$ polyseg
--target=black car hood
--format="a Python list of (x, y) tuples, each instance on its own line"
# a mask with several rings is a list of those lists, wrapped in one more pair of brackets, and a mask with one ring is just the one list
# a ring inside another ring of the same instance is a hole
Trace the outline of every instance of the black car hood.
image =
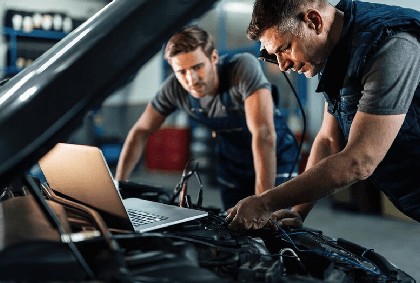
[(138, 71), (140, 67), (159, 51), (167, 39), (180, 28), (209, 10), (216, 0), (166, 0), (162, 1), (116, 0), (109, 4), (78, 28), (67, 36), (33, 63), (0, 87), (0, 186), (4, 187), (15, 178), (21, 175), (33, 165), (58, 142), (63, 141), (80, 125), (87, 111), (99, 106), (104, 100)]

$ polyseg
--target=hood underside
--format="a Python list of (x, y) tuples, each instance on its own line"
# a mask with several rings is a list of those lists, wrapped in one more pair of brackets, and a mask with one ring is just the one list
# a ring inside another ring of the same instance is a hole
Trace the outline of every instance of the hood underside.
[(17, 75), (12, 78), (0, 88), (0, 186), (4, 187), (15, 178), (21, 176), (58, 142), (64, 141), (80, 125), (86, 113), (99, 105), (119, 87), (125, 83), (150, 59), (159, 51), (170, 36), (183, 26), (208, 11), (217, 0), (165, 0), (161, 1), (115, 0), (109, 4), (78, 28), (68, 35)]

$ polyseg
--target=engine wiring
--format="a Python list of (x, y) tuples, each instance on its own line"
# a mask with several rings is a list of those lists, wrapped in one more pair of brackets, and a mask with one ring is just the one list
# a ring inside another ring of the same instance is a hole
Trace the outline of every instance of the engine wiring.
[[(309, 250), (300, 250), (292, 239), (280, 225), (276, 222), (274, 220), (270, 219), (270, 221), (278, 227), (278, 228), (284, 235), (288, 240), (295, 250), (302, 253), (313, 253), (326, 256), (336, 257), (355, 265), (372, 273), (376, 275), (379, 275), (386, 279), (388, 277), (382, 272), (381, 272), (379, 268), (373, 263), (367, 259), (363, 257), (363, 259), (373, 265), (375, 268), (379, 270), (379, 271), (369, 268), (347, 257), (337, 254), (330, 252), (325, 251)], [(282, 256), (281, 254), (277, 254), (277, 255)]]
[[(253, 256), (259, 257), (259, 261), (268, 261), (267, 258), (278, 258), (282, 263), (284, 258), (293, 258), (302, 264), (303, 264), (299, 256), (308, 253), (317, 254), (326, 257), (331, 257), (339, 259), (369, 272), (375, 275), (380, 276), (385, 279), (389, 278), (380, 270), (380, 268), (368, 259), (364, 257), (364, 253), (360, 256), (358, 256), (328, 240), (320, 234), (312, 231), (301, 231), (288, 233), (278, 224), (274, 221), (270, 219), (278, 228), (281, 234), (274, 237), (285, 237), (292, 246), (292, 248), (285, 247), (277, 253), (266, 254), (256, 251), (252, 251)], [(225, 264), (233, 264), (238, 261), (239, 255), (245, 253), (250, 253), (249, 246), (246, 245), (236, 248), (229, 247), (222, 244), (218, 244), (186, 235), (180, 235), (166, 232), (164, 233), (148, 233), (148, 236), (162, 237), (185, 241), (216, 249), (220, 252), (227, 253), (218, 257), (199, 261), (201, 265), (209, 267), (216, 267)], [(332, 251), (325, 251), (309, 249), (305, 250), (300, 249), (291, 237), (297, 235), (306, 235), (304, 234), (314, 236), (319, 238), (330, 247), (347, 254), (347, 256), (336, 253)], [(130, 239), (128, 238), (138, 237), (138, 235), (116, 235), (115, 239)], [(370, 268), (362, 263), (368, 263), (375, 268)], [(356, 258), (351, 260), (350, 256)], [(367, 248), (366, 252), (370, 250)], [(219, 224), (223, 222), (222, 220)]]

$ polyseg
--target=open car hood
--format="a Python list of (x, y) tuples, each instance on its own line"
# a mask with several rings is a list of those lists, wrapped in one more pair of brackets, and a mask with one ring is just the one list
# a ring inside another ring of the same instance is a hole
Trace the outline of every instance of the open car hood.
[(97, 107), (120, 86), (125, 83), (153, 56), (160, 50), (165, 42), (172, 34), (195, 18), (208, 11), (216, 0), (166, 0), (162, 1), (132, 0), (115, 0), (109, 4), (78, 28), (71, 33), (33, 63), (0, 87), (0, 186), (4, 187), (15, 178), (22, 175), (58, 142), (63, 141), (80, 125), (87, 111)]

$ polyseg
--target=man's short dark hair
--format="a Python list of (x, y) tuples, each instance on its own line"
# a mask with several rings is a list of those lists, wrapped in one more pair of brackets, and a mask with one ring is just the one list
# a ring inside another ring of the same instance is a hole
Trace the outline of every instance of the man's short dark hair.
[(247, 29), (247, 37), (252, 40), (258, 40), (266, 30), (273, 27), (277, 27), (281, 31), (296, 31), (299, 21), (303, 20), (302, 7), (311, 5), (314, 6), (322, 6), (326, 4), (328, 0), (256, 0), (254, 4), (252, 19)]
[(200, 47), (208, 58), (211, 58), (212, 53), (214, 49), (214, 45), (212, 37), (203, 29), (196, 25), (190, 25), (183, 28), (172, 36), (169, 40), (166, 46), (165, 51), (165, 59), (169, 61), (171, 57), (173, 57), (177, 55), (194, 51)]

